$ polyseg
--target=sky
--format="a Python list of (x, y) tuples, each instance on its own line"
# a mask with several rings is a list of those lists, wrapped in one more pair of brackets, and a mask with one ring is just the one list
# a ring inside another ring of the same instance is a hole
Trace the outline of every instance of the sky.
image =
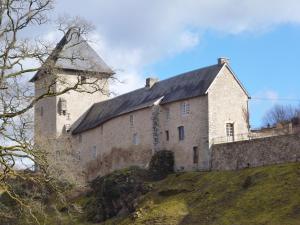
[[(90, 35), (91, 44), (102, 58), (115, 70), (122, 83), (113, 84), (113, 91), (120, 94), (145, 86), (145, 77), (156, 77), (161, 80), (188, 71), (217, 63), (217, 57), (228, 57), (232, 68), (251, 95), (250, 112), (252, 128), (260, 126), (264, 115), (273, 104), (287, 104), (300, 105), (300, 75), (297, 68), (300, 57), (300, 0), (294, 0), (168, 0), (154, 0), (150, 1), (140, 0), (87, 0), (83, 1), (65, 0), (57, 0), (52, 18), (63, 15), (74, 16), (80, 16), (93, 24), (96, 28)], [(48, 39), (56, 39), (58, 36), (53, 27), (48, 27), (42, 34)]]

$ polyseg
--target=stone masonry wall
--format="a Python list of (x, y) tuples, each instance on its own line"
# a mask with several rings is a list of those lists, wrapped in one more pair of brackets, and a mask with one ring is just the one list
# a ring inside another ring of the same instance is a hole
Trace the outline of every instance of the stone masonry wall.
[(246, 168), (251, 167), (255, 167), (276, 164), (283, 163), (300, 161), (300, 135), (298, 134), (296, 135), (289, 135), (265, 138), (253, 140), (222, 144), (212, 146), (212, 153), (211, 170), (234, 170)]

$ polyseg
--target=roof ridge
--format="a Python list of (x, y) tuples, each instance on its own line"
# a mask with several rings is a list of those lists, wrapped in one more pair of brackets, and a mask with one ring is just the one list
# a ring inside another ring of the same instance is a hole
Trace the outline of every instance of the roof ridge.
[(218, 64), (214, 64), (209, 66), (203, 67), (196, 69), (181, 73), (171, 77), (169, 77), (163, 80), (156, 82), (158, 83), (166, 81), (177, 78), (177, 77), (188, 74), (188, 73), (192, 73), (198, 71), (211, 68), (215, 66), (221, 66)]
[[(207, 69), (215, 66), (220, 66), (217, 64), (213, 64), (215, 65), (212, 65), (204, 67), (197, 69), (196, 69), (182, 73), (179, 74), (172, 77), (170, 77), (166, 79), (159, 81), (156, 82), (155, 85), (159, 83), (160, 83), (176, 78), (180, 76), (182, 76), (186, 74), (195, 72), (201, 70)], [(99, 104), (105, 102), (119, 98), (123, 96), (125, 96), (129, 94), (131, 94), (137, 91), (144, 89), (147, 89), (144, 87), (140, 88), (139, 88), (122, 94), (109, 99), (106, 99), (106, 100), (95, 103), (93, 105)], [(154, 87), (153, 85), (152, 89)], [(149, 90), (151, 90), (150, 88)]]
[(111, 119), (144, 108), (149, 107), (153, 105), (153, 101), (158, 99), (163, 96), (164, 97), (159, 104), (165, 104), (189, 98), (192, 98), (206, 95), (206, 91), (210, 85), (218, 75), (223, 66), (216, 64), (179, 74), (175, 76), (158, 82), (152, 88), (145, 88), (145, 87), (134, 90), (104, 101), (99, 102), (94, 104), (92, 110), (90, 110), (89, 115), (77, 126), (73, 129), (72, 134), (77, 134), (97, 127)]

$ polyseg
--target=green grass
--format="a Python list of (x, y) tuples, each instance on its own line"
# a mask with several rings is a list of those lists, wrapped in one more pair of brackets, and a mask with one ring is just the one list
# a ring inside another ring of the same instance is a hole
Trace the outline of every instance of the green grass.
[[(97, 225), (197, 225), (300, 225), (300, 163), (294, 163), (292, 164), (277, 165), (265, 167), (248, 169), (238, 171), (206, 172), (192, 172), (173, 174), (161, 181), (152, 183), (153, 190), (140, 199), (136, 213), (122, 218), (115, 218)], [(77, 225), (92, 225), (92, 223), (85, 222), (86, 218), (85, 213), (74, 213), (70, 216), (66, 213), (59, 213), (49, 205), (43, 218), (39, 218), (46, 224)], [(94, 196), (86, 197), (82, 195), (71, 203), (83, 206)]]
[(289, 164), (249, 169), (239, 171), (215, 172), (206, 173), (200, 172), (193, 172), (171, 175), (163, 181), (154, 183), (154, 190), (145, 196), (141, 201), (138, 208), (137, 217), (130, 216), (107, 221), (102, 225), (110, 225), (114, 224), (127, 225), (157, 225), (189, 225), (187, 224), (207, 225), (300, 225), (300, 163), (296, 164)]

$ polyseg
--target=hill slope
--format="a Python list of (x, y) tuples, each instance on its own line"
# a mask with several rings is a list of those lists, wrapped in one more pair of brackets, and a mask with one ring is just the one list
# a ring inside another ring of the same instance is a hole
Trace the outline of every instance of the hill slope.
[(148, 224), (155, 225), (173, 225), (177, 224), (184, 225), (192, 224), (209, 225), (293, 225), (300, 224), (300, 163), (277, 165), (267, 167), (248, 169), (240, 171), (212, 172), (207, 173), (201, 172), (193, 172), (169, 175), (168, 178), (162, 181), (153, 183), (153, 190), (142, 198), (138, 206), (138, 210), (132, 215), (107, 221), (100, 225), (109, 225), (113, 224), (126, 225), (136, 224), (137, 225)]

